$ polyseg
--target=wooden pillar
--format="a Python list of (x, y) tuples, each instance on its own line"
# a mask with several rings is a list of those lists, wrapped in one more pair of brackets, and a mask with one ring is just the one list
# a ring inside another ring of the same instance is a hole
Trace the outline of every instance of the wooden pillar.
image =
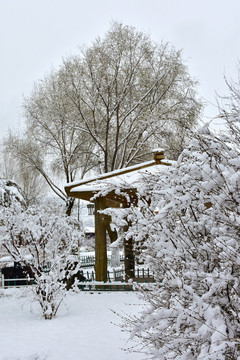
[(135, 265), (134, 246), (134, 242), (132, 238), (131, 238), (127, 240), (125, 238), (124, 243), (124, 248), (125, 256), (124, 260), (125, 270), (125, 280), (128, 281), (129, 279), (133, 279), (135, 276)]
[(107, 280), (107, 252), (106, 231), (105, 215), (99, 213), (99, 210), (103, 210), (106, 207), (104, 198), (99, 197), (95, 201), (95, 277), (96, 281), (102, 281), (106, 282)]

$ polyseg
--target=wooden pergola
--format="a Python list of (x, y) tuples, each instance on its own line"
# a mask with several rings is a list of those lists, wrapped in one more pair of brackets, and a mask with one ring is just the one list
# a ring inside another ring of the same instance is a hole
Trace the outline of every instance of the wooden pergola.
[[(111, 233), (110, 224), (111, 218), (103, 214), (99, 211), (108, 208), (125, 208), (137, 203), (137, 191), (134, 183), (139, 175), (143, 174), (144, 171), (153, 172), (156, 170), (156, 166), (163, 165), (167, 166), (171, 165), (171, 161), (164, 160), (164, 151), (161, 149), (157, 149), (153, 151), (154, 155), (154, 160), (146, 162), (133, 166), (117, 170), (94, 177), (69, 183), (65, 186), (65, 190), (68, 196), (89, 201), (93, 201), (95, 205), (95, 276), (97, 281), (107, 281), (107, 243), (106, 230), (109, 234)], [(125, 267), (126, 277), (130, 278), (134, 276), (134, 265), (133, 242), (130, 240), (124, 242), (125, 258)], [(116, 182), (126, 181), (124, 182), (130, 185), (124, 188), (124, 192), (128, 194), (128, 199), (119, 193), (117, 193), (113, 190), (106, 191), (104, 195), (95, 197), (99, 192), (103, 192), (104, 188), (110, 188), (110, 184), (115, 181)], [(112, 241), (117, 240), (113, 233), (110, 237)]]

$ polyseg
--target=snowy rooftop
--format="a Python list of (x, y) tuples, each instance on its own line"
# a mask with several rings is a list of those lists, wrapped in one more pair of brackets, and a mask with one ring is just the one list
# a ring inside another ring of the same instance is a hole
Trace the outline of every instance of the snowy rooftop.
[(90, 182), (86, 183), (86, 180), (78, 183), (78, 185), (71, 189), (69, 193), (92, 191), (90, 192), (96, 193), (110, 186), (118, 186), (125, 185), (124, 187), (128, 186), (133, 187), (140, 181), (145, 174), (149, 173), (154, 174), (160, 171), (160, 165), (153, 165), (146, 168), (142, 169), (133, 170), (130, 172), (118, 175), (117, 172), (107, 173), (110, 174), (114, 174), (116, 175), (108, 178), (99, 179), (101, 178), (94, 179)]
[[(106, 193), (110, 194), (111, 190), (118, 188), (131, 189), (136, 188), (138, 184), (146, 173), (154, 174), (159, 172), (162, 166), (166, 166), (171, 165), (174, 161), (166, 160), (164, 159), (163, 150), (161, 149), (154, 149), (154, 160), (146, 162), (125, 168), (116, 170), (111, 172), (99, 175), (95, 177), (88, 178), (70, 183), (65, 186), (65, 190), (69, 196), (79, 198), (86, 200), (92, 199), (97, 193), (102, 192), (106, 189)], [(116, 203), (119, 203), (120, 201), (117, 197), (115, 191), (114, 199), (109, 195), (112, 199), (110, 199)]]

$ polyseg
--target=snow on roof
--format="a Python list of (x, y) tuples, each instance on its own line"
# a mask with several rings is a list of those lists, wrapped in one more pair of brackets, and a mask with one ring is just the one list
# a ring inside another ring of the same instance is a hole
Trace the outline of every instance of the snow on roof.
[[(156, 163), (152, 161), (145, 163), (141, 164), (144, 168), (139, 169), (139, 165), (133, 166), (125, 169), (130, 169), (132, 170), (123, 174), (123, 169), (114, 171), (95, 178), (82, 180), (83, 181), (76, 182), (76, 186), (75, 186), (70, 190), (70, 194), (77, 192), (81, 193), (84, 192), (91, 192), (96, 193), (105, 189), (110, 186), (117, 187), (123, 185), (126, 187), (135, 187), (142, 179), (145, 174), (153, 174), (158, 173), (162, 166), (166, 165), (170, 165), (174, 162), (166, 159), (163, 165), (160, 164), (156, 165)], [(73, 185), (73, 183), (67, 185)]]
[(123, 173), (124, 171), (131, 172), (137, 169), (139, 169), (140, 166), (145, 167), (151, 166), (151, 165), (155, 164), (155, 161), (151, 160), (153, 161), (144, 162), (144, 163), (131, 166), (128, 167), (123, 169), (117, 169), (113, 171), (95, 176), (94, 177), (86, 178), (77, 181), (71, 182), (65, 185), (65, 188), (70, 187), (74, 187), (78, 185), (85, 184), (89, 182), (91, 182), (103, 179), (110, 177), (114, 177), (119, 175)]
[[(106, 199), (107, 203), (107, 206), (121, 206), (126, 205), (130, 202), (134, 202), (136, 197), (136, 191), (143, 178), (144, 174), (155, 174), (162, 168), (171, 165), (175, 161), (165, 160), (163, 149), (158, 148), (153, 150), (154, 156), (154, 160), (142, 163), (128, 167), (115, 170), (111, 172), (98, 175), (94, 177), (82, 179), (82, 180), (69, 183), (65, 185), (65, 190), (68, 196), (78, 198), (89, 201), (94, 201), (96, 196), (100, 196)], [(131, 198), (126, 199), (121, 192), (124, 189)]]

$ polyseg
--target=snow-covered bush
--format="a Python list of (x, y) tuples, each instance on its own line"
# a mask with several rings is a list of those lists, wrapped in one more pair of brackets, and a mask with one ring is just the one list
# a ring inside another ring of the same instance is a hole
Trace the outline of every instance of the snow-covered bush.
[(15, 203), (19, 203), (23, 206), (25, 206), (25, 201), (23, 196), (22, 191), (18, 185), (14, 181), (6, 179), (0, 179), (0, 205), (6, 207), (8, 207)]
[[(168, 360), (172, 359), (185, 360), (201, 359), (208, 360), (240, 359), (240, 168), (239, 125), (237, 121), (229, 123), (231, 131), (223, 136), (217, 136), (209, 131), (207, 125), (195, 135), (189, 146), (182, 154), (178, 161), (170, 167), (160, 167), (157, 174), (144, 175), (141, 186), (138, 187), (139, 197), (138, 206), (123, 210), (124, 215), (131, 225), (125, 237), (134, 237), (136, 243), (144, 241), (144, 249), (141, 256), (146, 265), (154, 272), (156, 282), (148, 286), (149, 292), (140, 287), (140, 292), (150, 306), (136, 319), (128, 319), (133, 338), (138, 339), (141, 347), (155, 359)], [(119, 221), (115, 211), (115, 222)]]
[(2, 208), (0, 211), (0, 233), (2, 244), (15, 261), (20, 263), (26, 266), (35, 284), (32, 288), (34, 294), (34, 298), (40, 304), (44, 318), (49, 319), (55, 316), (60, 305), (74, 279), (79, 273), (79, 264), (72, 251), (78, 245), (82, 235), (78, 227), (72, 222), (71, 218), (66, 216), (53, 214), (51, 211), (43, 207), (32, 207), (24, 211), (19, 207), (14, 206), (9, 208)]

